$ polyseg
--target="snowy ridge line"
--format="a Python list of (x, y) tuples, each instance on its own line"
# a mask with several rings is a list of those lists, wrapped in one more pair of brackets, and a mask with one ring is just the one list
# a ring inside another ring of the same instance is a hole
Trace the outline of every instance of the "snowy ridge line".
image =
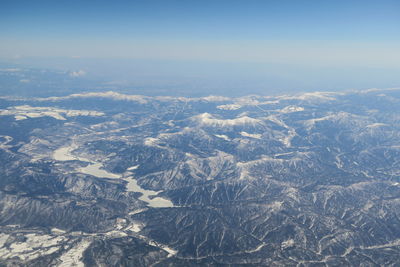
[(47, 117), (51, 117), (58, 120), (66, 120), (65, 116), (66, 117), (89, 116), (104, 116), (105, 114), (101, 112), (90, 110), (81, 110), (63, 109), (52, 107), (36, 107), (38, 106), (33, 107), (28, 105), (22, 105), (18, 106), (9, 107), (6, 109), (0, 109), (0, 116), (8, 116), (13, 115), (16, 120), (23, 120), (29, 118)]
[[(16, 101), (26, 101), (31, 100), (43, 102), (46, 101), (59, 101), (80, 98), (106, 98), (121, 101), (131, 101), (145, 104), (152, 100), (165, 101), (182, 101), (193, 102), (197, 101), (218, 102), (232, 102), (231, 104), (225, 105), (220, 105), (220, 109), (234, 110), (241, 106), (248, 105), (252, 106), (262, 104), (268, 104), (279, 103), (280, 100), (311, 100), (316, 99), (335, 100), (334, 96), (342, 96), (350, 94), (362, 94), (378, 92), (395, 91), (400, 90), (400, 88), (394, 87), (396, 88), (373, 88), (360, 90), (350, 89), (339, 92), (325, 91), (305, 92), (294, 94), (287, 94), (274, 96), (262, 95), (249, 95), (237, 97), (230, 97), (213, 95), (202, 97), (187, 97), (165, 96), (150, 96), (133, 94), (133, 95), (121, 93), (113, 91), (92, 92), (72, 94), (65, 96), (41, 97), (27, 97), (5, 96), (0, 96), (1, 99)], [(265, 100), (264, 102), (260, 102), (257, 100)]]

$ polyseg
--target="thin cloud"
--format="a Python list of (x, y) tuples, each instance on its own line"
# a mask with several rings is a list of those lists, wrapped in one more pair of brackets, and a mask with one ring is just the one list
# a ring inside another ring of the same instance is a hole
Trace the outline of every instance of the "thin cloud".
[(77, 70), (79, 71), (73, 71), (69, 73), (69, 76), (72, 77), (81, 77), (86, 75), (86, 72), (82, 70)]

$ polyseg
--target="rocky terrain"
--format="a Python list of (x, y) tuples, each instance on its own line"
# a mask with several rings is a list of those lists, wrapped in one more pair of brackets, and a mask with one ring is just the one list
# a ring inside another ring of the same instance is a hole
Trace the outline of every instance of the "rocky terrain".
[(271, 97), (251, 96), (233, 98), (213, 96), (197, 98), (171, 97), (153, 97), (106, 92), (83, 93), (56, 97), (28, 98), (0, 97), (0, 242), (0, 266), (205, 266), (209, 265), (310, 266), (399, 266), (400, 256), (400, 89), (358, 91), (339, 93), (320, 92)]

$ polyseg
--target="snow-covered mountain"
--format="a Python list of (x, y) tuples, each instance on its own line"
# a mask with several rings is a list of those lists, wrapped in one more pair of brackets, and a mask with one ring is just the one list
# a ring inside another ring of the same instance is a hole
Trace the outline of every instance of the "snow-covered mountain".
[(397, 266), (400, 262), (400, 89), (357, 91), (341, 93), (321, 92), (270, 97), (256, 95), (235, 98), (214, 96), (193, 98), (183, 97), (155, 97), (106, 92), (78, 93), (72, 95), (40, 98), (0, 97), (0, 261), (0, 265), (13, 266), (80, 266), (137, 266), (272, 265), (305, 266), (332, 265)]

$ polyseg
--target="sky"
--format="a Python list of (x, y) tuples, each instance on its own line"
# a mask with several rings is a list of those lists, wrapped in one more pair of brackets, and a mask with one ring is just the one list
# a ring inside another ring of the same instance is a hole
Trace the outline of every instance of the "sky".
[[(216, 72), (227, 81), (230, 77), (239, 80), (244, 84), (252, 79), (264, 80), (261, 84), (284, 88), (300, 84), (302, 88), (324, 87), (330, 89), (352, 87), (389, 87), (399, 85), (400, 55), (400, 1), (378, 0), (374, 1), (330, 0), (213, 0), (187, 0), (97, 1), (68, 0), (37, 1), (1, 0), (0, 5), (0, 59), (11, 60), (29, 59), (33, 62), (42, 62), (39, 58), (53, 59), (53, 62), (65, 62), (65, 68), (84, 68), (87, 73), (107, 73), (106, 66), (95, 68), (98, 62), (113, 61), (116, 67), (122, 59), (126, 77), (132, 69), (138, 70), (137, 64), (147, 63), (146, 75), (184, 76), (188, 79), (198, 73), (202, 73), (199, 78), (217, 77)], [(128, 68), (125, 60), (131, 60), (132, 64)], [(68, 59), (79, 59), (75, 63)], [(365, 84), (359, 81), (365, 77)], [(169, 65), (164, 62), (174, 62)]]

